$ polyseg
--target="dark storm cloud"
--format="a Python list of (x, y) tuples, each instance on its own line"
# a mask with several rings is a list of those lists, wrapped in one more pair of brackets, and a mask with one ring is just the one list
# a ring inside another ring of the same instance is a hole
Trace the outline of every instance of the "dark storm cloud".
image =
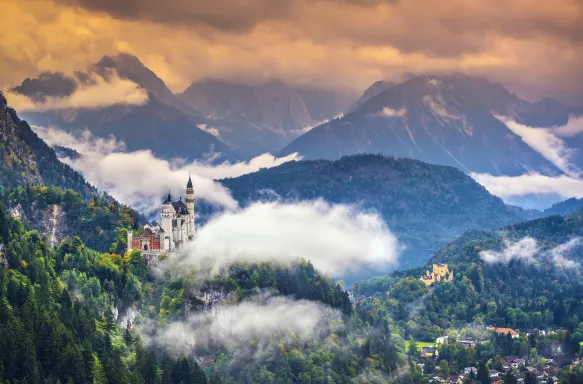
[(202, 25), (224, 31), (241, 32), (251, 29), (258, 23), (268, 20), (290, 17), (293, 12), (295, 2), (286, 0), (233, 0), (211, 1), (172, 0), (168, 1), (148, 0), (58, 0), (60, 3), (82, 7), (94, 11), (104, 12), (116, 18), (132, 20), (147, 20), (165, 23), (183, 23), (193, 26)]
[(116, 18), (132, 20), (147, 20), (162, 23), (179, 23), (194, 27), (200, 26), (209, 27), (218, 31), (235, 33), (247, 31), (262, 23), (275, 22), (288, 23), (299, 28), (312, 39), (316, 41), (343, 39), (355, 41), (361, 44), (385, 45), (389, 44), (405, 52), (423, 52), (438, 55), (457, 55), (463, 52), (478, 50), (486, 44), (492, 35), (518, 38), (553, 37), (567, 41), (581, 42), (583, 38), (583, 0), (559, 0), (551, 2), (544, 0), (518, 0), (510, 2), (503, 0), (452, 0), (448, 1), (410, 0), (393, 1), (371, 0), (229, 0), (210, 1), (170, 0), (165, 1), (151, 0), (57, 0), (63, 4), (74, 5), (90, 10), (104, 12)]

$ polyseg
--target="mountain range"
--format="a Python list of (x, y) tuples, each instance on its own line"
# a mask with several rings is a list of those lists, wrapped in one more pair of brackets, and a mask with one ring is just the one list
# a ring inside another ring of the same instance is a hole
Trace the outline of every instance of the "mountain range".
[(348, 108), (353, 96), (349, 94), (307, 88), (293, 87), (278, 81), (272, 81), (259, 85), (236, 84), (217, 80), (206, 80), (192, 83), (179, 97), (209, 119), (208, 124), (217, 130), (217, 136), (240, 151), (248, 155), (255, 155), (267, 152), (275, 152), (300, 135), (307, 129), (339, 114)]
[(22, 113), (26, 119), (37, 125), (55, 125), (69, 131), (77, 131), (87, 129), (96, 136), (105, 137), (112, 135), (125, 142), (128, 150), (151, 149), (157, 156), (197, 159), (219, 154), (219, 161), (249, 158), (267, 152), (276, 153), (307, 128), (337, 115), (350, 106), (353, 95), (316, 89), (293, 87), (274, 81), (259, 85), (244, 85), (215, 80), (207, 80), (193, 83), (181, 94), (174, 94), (158, 76), (133, 55), (121, 53), (115, 56), (105, 56), (97, 63), (82, 71), (75, 74), (76, 78), (59, 73), (44, 73), (33, 79), (27, 79), (11, 90), (39, 102), (48, 96), (68, 97), (76, 90), (78, 81), (89, 82), (93, 73), (106, 79), (113, 72), (123, 79), (130, 80), (148, 93), (148, 102), (143, 105), (129, 105), (121, 104), (95, 108), (73, 108), (49, 111)]
[[(93, 73), (104, 75), (109, 71), (115, 71), (119, 77), (133, 81), (141, 88), (147, 91), (148, 99), (144, 105), (117, 104), (96, 108), (72, 108), (39, 112), (30, 112), (21, 114), (34, 125), (54, 125), (71, 132), (80, 132), (87, 129), (95, 136), (107, 138), (111, 135), (124, 142), (128, 150), (150, 150), (158, 156), (167, 158), (172, 157), (191, 159), (208, 157), (215, 153), (222, 154), (221, 160), (236, 160), (240, 157), (234, 153), (230, 147), (209, 133), (197, 128), (197, 124), (205, 122), (202, 116), (182, 101), (167, 88), (163, 81), (132, 55), (120, 54), (113, 57), (106, 56), (85, 72), (79, 72), (76, 77), (82, 81)], [(74, 78), (58, 73), (46, 73), (35, 79), (27, 79), (12, 91), (32, 98), (41, 99), (48, 96), (64, 97), (71, 96), (78, 86)]]
[[(521, 136), (509, 128), (503, 117), (531, 127), (553, 127), (565, 125), (570, 117), (583, 115), (583, 108), (569, 106), (549, 98), (533, 103), (525, 101), (501, 85), (479, 77), (472, 77), (461, 74), (443, 75), (407, 75), (402, 83), (383, 80), (374, 83), (358, 98), (351, 94), (289, 85), (276, 81), (253, 85), (210, 79), (194, 82), (182, 93), (174, 94), (157, 75), (132, 55), (122, 53), (115, 56), (107, 56), (74, 77), (58, 73), (45, 73), (34, 79), (26, 79), (11, 91), (39, 100), (47, 96), (65, 97), (72, 94), (80, 81), (94, 73), (106, 78), (114, 71), (120, 78), (130, 80), (148, 93), (148, 102), (143, 105), (115, 105), (99, 108), (80, 108), (22, 114), (32, 123), (40, 125), (52, 124), (70, 131), (88, 129), (95, 135), (102, 137), (112, 135), (125, 142), (128, 150), (151, 149), (158, 157), (196, 159), (213, 157), (219, 160), (242, 160), (267, 152), (285, 155), (297, 152), (305, 159), (337, 159), (346, 155), (362, 153), (377, 153), (417, 159), (431, 163), (454, 166), (465, 172), (489, 173), (495, 175), (518, 175), (534, 171), (550, 175), (561, 174), (562, 170), (526, 143)], [(571, 134), (561, 137), (569, 148), (579, 148), (583, 143), (580, 135)], [(576, 151), (570, 151), (579, 166), (583, 165), (583, 155)]]
[(447, 76), (424, 75), (412, 77), (400, 84), (381, 82), (374, 83), (355, 104), (350, 112), (345, 115), (314, 128), (288, 145), (281, 153), (286, 154), (296, 152), (308, 159), (335, 159), (345, 155), (357, 153), (379, 153), (418, 159), (432, 163), (454, 166), (466, 172), (490, 173), (496, 175), (517, 175), (534, 170), (548, 174), (560, 173), (556, 166), (530, 147), (498, 117), (505, 116), (527, 125), (537, 127), (546, 127), (566, 124), (570, 115), (583, 114), (583, 109), (566, 106), (549, 98), (537, 103), (530, 103), (511, 93), (500, 84), (460, 74)]

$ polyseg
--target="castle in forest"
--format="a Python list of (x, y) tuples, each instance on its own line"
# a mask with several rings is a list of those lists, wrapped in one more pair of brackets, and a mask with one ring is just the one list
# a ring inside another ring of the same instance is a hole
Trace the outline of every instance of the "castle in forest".
[(440, 264), (433, 264), (433, 272), (427, 271), (425, 275), (421, 276), (420, 280), (428, 286), (434, 283), (438, 282), (453, 281), (453, 271), (449, 271), (447, 264), (443, 264), (439, 263)]
[(192, 181), (189, 175), (186, 191), (186, 199), (184, 202), (180, 196), (179, 201), (172, 201), (172, 196), (169, 192), (163, 203), (160, 215), (160, 224), (155, 223), (144, 226), (143, 231), (134, 237), (133, 231), (128, 231), (128, 251), (137, 250), (141, 250), (147, 262), (153, 257), (157, 258), (161, 254), (165, 254), (182, 251), (188, 241), (193, 239), (196, 231), (195, 225), (194, 206), (194, 191)]

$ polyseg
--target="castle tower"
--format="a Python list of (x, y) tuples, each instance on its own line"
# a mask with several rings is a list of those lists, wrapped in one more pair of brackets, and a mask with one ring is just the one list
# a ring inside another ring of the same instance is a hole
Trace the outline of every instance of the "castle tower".
[(130, 252), (132, 251), (133, 244), (133, 231), (130, 227), (127, 232), (128, 233), (127, 238), (127, 251)]
[[(163, 204), (161, 215), (161, 228), (164, 232), (166, 234), (171, 236), (172, 232), (172, 224), (173, 214), (174, 209), (172, 205), (171, 194), (169, 192), (167, 197)], [(171, 251), (172, 241), (168, 241), (168, 247), (166, 247), (166, 241), (164, 244), (164, 250)]]
[(189, 177), (186, 190), (186, 205), (190, 216), (190, 220), (188, 222), (187, 229), (187, 233), (188, 239), (192, 239), (195, 234), (195, 225), (194, 223), (195, 217), (194, 213), (195, 207), (194, 191), (192, 181), (189, 173)]

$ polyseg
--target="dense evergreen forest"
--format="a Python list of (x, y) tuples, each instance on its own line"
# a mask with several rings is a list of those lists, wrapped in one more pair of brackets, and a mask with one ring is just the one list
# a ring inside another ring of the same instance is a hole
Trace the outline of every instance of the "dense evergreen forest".
[(57, 249), (50, 249), (45, 238), (36, 231), (27, 231), (22, 222), (10, 218), (0, 206), (0, 241), (2, 245), (0, 263), (0, 383), (156, 383), (162, 378), (164, 383), (205, 383), (206, 377), (196, 362), (186, 358), (173, 358), (167, 355), (157, 356), (153, 350), (145, 350), (137, 334), (119, 327), (114, 312), (117, 305), (126, 306), (138, 301), (141, 295), (138, 277), (144, 268), (142, 260), (134, 258), (125, 259), (119, 256), (98, 253), (85, 247), (79, 238), (64, 241)]

